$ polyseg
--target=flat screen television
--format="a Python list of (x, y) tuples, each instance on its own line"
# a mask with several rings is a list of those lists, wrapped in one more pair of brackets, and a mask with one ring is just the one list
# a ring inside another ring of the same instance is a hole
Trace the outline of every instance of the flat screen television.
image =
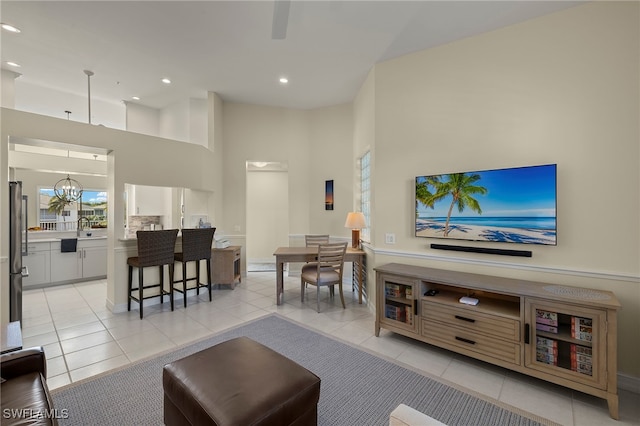
[(415, 236), (451, 240), (483, 241), (527, 244), (556, 245), (557, 168), (555, 164), (434, 175), (418, 176), (415, 180)]

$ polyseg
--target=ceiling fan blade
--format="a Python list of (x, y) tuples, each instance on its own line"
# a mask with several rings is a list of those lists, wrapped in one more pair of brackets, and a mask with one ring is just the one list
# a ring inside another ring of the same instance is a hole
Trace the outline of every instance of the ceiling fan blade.
[(285, 39), (287, 31), (290, 5), (291, 1), (289, 0), (274, 0), (274, 9), (272, 27), (272, 39)]

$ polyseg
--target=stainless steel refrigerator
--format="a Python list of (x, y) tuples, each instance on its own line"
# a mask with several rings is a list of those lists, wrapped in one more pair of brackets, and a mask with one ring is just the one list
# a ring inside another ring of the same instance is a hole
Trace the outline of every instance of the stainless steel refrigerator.
[[(22, 278), (28, 276), (27, 268), (22, 263), (22, 256), (27, 254), (27, 196), (22, 195), (22, 182), (16, 181), (9, 182), (10, 188), (10, 199), (9, 204), (10, 208), (9, 253), (10, 268), (9, 272), (10, 276), (9, 298), (10, 316), (10, 321), (21, 321), (22, 317)], [(23, 241), (23, 229), (25, 241)]]

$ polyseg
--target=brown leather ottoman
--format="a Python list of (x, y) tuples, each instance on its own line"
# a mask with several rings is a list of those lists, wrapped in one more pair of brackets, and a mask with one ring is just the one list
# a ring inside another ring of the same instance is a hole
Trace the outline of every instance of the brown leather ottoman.
[(320, 378), (296, 363), (269, 348), (246, 337), (240, 337), (219, 344), (164, 366), (163, 373), (164, 403), (164, 421), (166, 425), (216, 425), (223, 426), (276, 425), (317, 425), (317, 407), (320, 391)]

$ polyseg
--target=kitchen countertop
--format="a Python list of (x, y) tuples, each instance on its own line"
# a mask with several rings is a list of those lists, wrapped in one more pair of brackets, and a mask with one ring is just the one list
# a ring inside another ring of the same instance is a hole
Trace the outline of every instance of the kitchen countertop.
[[(47, 242), (58, 242), (62, 240), (63, 238), (30, 238), (28, 242), (30, 243)], [(107, 239), (107, 236), (92, 236), (88, 237), (87, 236), (83, 237), (78, 237), (78, 241), (92, 240)], [(64, 239), (71, 238), (77, 238), (75, 237), (65, 237)]]

